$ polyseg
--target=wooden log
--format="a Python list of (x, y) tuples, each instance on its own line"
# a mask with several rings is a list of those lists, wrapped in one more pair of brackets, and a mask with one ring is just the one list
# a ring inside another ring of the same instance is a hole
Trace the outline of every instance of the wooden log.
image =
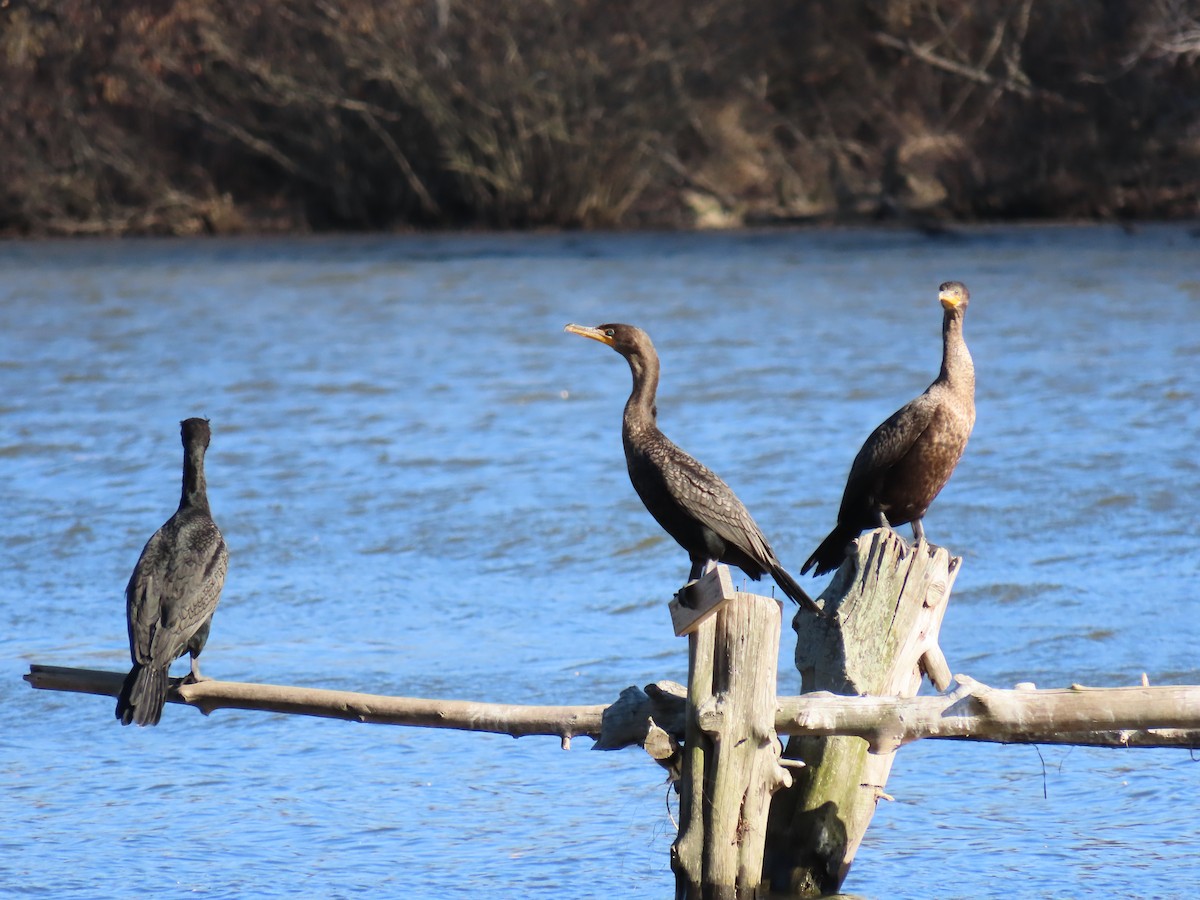
[(671, 848), (670, 862), (676, 877), (676, 900), (699, 900), (704, 871), (706, 762), (713, 754), (712, 741), (701, 728), (695, 712), (711, 699), (713, 691), (713, 659), (717, 621), (714, 617), (701, 622), (689, 634), (689, 669), (682, 768), (678, 788), (680, 800), (680, 822), (677, 837)]
[[(793, 623), (798, 636), (796, 659), (804, 693), (822, 691), (848, 696), (914, 697), (926, 671), (940, 691), (948, 688), (951, 674), (938, 644), (939, 629), (960, 560), (924, 542), (913, 548), (891, 529), (878, 529), (860, 537), (822, 596), (825, 620), (800, 608)], [(870, 753), (868, 742), (860, 737), (831, 736), (790, 738), (784, 756), (805, 761), (791, 789), (779, 792), (772, 803), (763, 873), (772, 890), (786, 896), (806, 897), (838, 892), (886, 785), (894, 757), (893, 752)]]
[[(728, 900), (757, 896), (760, 886), (767, 811), (772, 793), (791, 781), (790, 773), (778, 764), (781, 748), (774, 730), (776, 714), (776, 677), (782, 605), (774, 599), (736, 592), (718, 607), (717, 615), (702, 619), (689, 636), (689, 685), (680, 796), (680, 830), (670, 855), (677, 885), (676, 896), (688, 900)], [(720, 578), (719, 571), (704, 577)]]
[(1184, 737), (1176, 746), (1197, 746), (1200, 733), (1194, 730), (1200, 721), (1200, 686), (1181, 686), (1090, 688), (1077, 685), (1062, 690), (995, 689), (960, 674), (952, 691), (934, 696), (906, 698), (886, 697), (843, 697), (825, 693), (780, 698), (776, 724), (779, 733), (852, 736), (865, 740), (871, 754), (890, 754), (904, 744), (927, 738), (958, 739), (1012, 743), (1066, 743), (1099, 746), (1137, 746), (1154, 735), (1165, 742)]
[[(574, 735), (600, 736), (607, 705), (577, 706), (532, 706), (439, 699), (403, 698), (334, 690), (212, 680), (188, 683), (173, 678), (167, 694), (168, 702), (193, 706), (206, 715), (218, 709), (256, 710), (339, 719), (367, 723), (459, 729), (513, 735), (558, 735), (566, 748)], [(34, 665), (24, 679), (35, 688), (79, 692), (116, 697), (122, 687), (124, 673)]]
[(712, 886), (734, 885), (736, 896), (753, 896), (761, 879), (767, 813), (771, 794), (792, 780), (789, 772), (778, 764), (782, 748), (774, 730), (776, 677), (782, 605), (776, 600), (745, 594), (745, 600), (734, 602), (726, 615), (718, 617), (713, 698), (695, 712), (701, 728), (713, 740), (715, 770), (706, 843), (706, 873)]
[[(1132, 748), (1200, 748), (1200, 686), (1143, 686), (1001, 691), (959, 674), (954, 690), (931, 698), (851, 697), (822, 693), (778, 698), (774, 730), (780, 735), (854, 735), (881, 748), (923, 739)], [(595, 738), (595, 749), (610, 750), (643, 745), (655, 758), (665, 759), (679, 750), (685, 731), (686, 687), (667, 680), (641, 688), (629, 687), (610, 705), (543, 706), (400, 697), (277, 685), (206, 680), (197, 684), (173, 686), (168, 702), (191, 706), (206, 714), (224, 708), (326, 717), (377, 724), (446, 728), (521, 736), (552, 735), (567, 740), (576, 735)], [(37, 689), (116, 697), (125, 673), (34, 664), (24, 680)]]

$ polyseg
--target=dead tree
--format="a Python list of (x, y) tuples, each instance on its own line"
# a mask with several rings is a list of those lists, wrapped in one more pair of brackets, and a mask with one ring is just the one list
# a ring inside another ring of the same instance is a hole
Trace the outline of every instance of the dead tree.
[[(960, 560), (924, 542), (912, 549), (892, 530), (880, 529), (861, 537), (822, 595), (827, 620), (798, 612), (794, 624), (798, 633), (796, 666), (801, 676), (803, 693), (819, 691), (840, 695), (906, 698), (916, 696), (924, 672), (940, 691), (949, 687), (950, 671), (938, 644), (939, 631)], [(841, 886), (884, 788), (894, 759), (894, 752), (871, 753), (867, 742), (855, 736), (796, 736), (790, 740), (785, 755), (806, 762), (792, 789), (777, 797), (771, 811), (765, 875), (774, 890), (805, 897), (834, 892)]]

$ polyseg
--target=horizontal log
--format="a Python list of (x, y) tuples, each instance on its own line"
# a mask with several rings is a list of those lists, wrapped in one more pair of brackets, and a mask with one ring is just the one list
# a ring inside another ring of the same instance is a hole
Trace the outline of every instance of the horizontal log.
[[(1200, 747), (1200, 686), (1152, 686), (1001, 691), (959, 674), (953, 691), (914, 698), (852, 697), (820, 693), (779, 698), (775, 721), (778, 734), (845, 735), (862, 737), (877, 752), (925, 738), (1010, 743), (1034, 743), (1132, 747)], [(520, 736), (535, 735), (559, 736), (566, 748), (573, 736), (588, 736), (606, 750), (643, 743), (652, 723), (673, 732), (682, 724), (683, 689), (665, 682), (650, 688), (650, 695), (638, 688), (628, 688), (617, 703), (580, 706), (544, 706), (396, 697), (333, 690), (211, 680), (186, 685), (175, 680), (168, 695), (169, 702), (193, 706), (206, 715), (218, 709), (242, 709), (306, 715), (370, 723), (458, 729)], [(33, 664), (25, 678), (33, 688), (116, 697), (125, 673)]]
[(1071, 732), (1038, 734), (1032, 733), (1010, 738), (979, 736), (963, 737), (943, 736), (937, 739), (952, 741), (967, 741), (1027, 745), (1032, 744), (1106, 748), (1147, 749), (1160, 749), (1171, 748), (1195, 750), (1200, 749), (1200, 729), (1179, 729), (1151, 728), (1113, 731)]
[[(218, 709), (255, 710), (330, 718), (368, 723), (443, 728), (506, 734), (516, 737), (531, 735), (559, 736), (566, 746), (574, 735), (599, 737), (606, 705), (578, 706), (534, 706), (451, 700), (394, 697), (353, 692), (265, 684), (208, 680), (187, 684), (173, 678), (167, 702), (193, 706), (206, 715)], [(35, 688), (117, 696), (126, 675), (105, 671), (32, 665), (25, 679)]]
[[(780, 733), (797, 734), (855, 736), (865, 739), (873, 752), (889, 752), (904, 744), (924, 738), (957, 739), (1009, 743), (1065, 743), (1102, 746), (1196, 746), (1200, 733), (1200, 686), (1138, 686), (1134, 687), (1001, 690), (993, 688), (960, 674), (953, 689), (940, 695), (908, 698), (848, 697), (823, 693), (781, 698), (778, 718)], [(1167, 729), (1160, 743), (1155, 729)]]

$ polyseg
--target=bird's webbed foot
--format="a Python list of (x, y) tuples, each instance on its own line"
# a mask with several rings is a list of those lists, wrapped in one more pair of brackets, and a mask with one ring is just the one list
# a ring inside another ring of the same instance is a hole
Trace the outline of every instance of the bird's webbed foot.
[(900, 545), (899, 556), (901, 560), (905, 559), (910, 548), (908, 542), (900, 535), (895, 526), (891, 524), (886, 515), (882, 509), (875, 510), (876, 518), (876, 527), (887, 529), (897, 536)]
[(191, 662), (191, 667), (189, 673), (181, 680), (181, 684), (191, 684), (213, 680), (213, 678), (201, 675), (197, 659), (193, 658)]
[(922, 519), (918, 518), (912, 521), (911, 526), (914, 538), (914, 549), (926, 540)]
[(675, 593), (674, 599), (683, 606), (689, 608), (695, 608), (699, 598), (695, 594), (694, 589), (703, 576), (717, 566), (719, 560), (713, 559), (693, 559), (688, 582)]
[(694, 578), (690, 580), (676, 592), (673, 599), (682, 606), (690, 609), (695, 607), (699, 598), (696, 593), (695, 589), (699, 579)]

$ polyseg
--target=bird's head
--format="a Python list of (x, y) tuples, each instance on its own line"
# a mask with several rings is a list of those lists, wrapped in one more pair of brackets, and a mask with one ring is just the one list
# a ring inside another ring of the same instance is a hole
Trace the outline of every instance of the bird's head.
[(962, 312), (969, 305), (969, 291), (963, 283), (956, 281), (942, 283), (939, 288), (939, 301), (945, 310)]
[(209, 445), (211, 433), (209, 419), (194, 417), (181, 421), (181, 435), (182, 443), (186, 446), (201, 446), (206, 449)]
[(627, 359), (634, 356), (646, 354), (647, 349), (653, 354), (653, 346), (647, 334), (642, 329), (627, 324), (611, 323), (592, 327), (570, 324), (566, 325), (564, 330), (603, 343), (615, 350)]

